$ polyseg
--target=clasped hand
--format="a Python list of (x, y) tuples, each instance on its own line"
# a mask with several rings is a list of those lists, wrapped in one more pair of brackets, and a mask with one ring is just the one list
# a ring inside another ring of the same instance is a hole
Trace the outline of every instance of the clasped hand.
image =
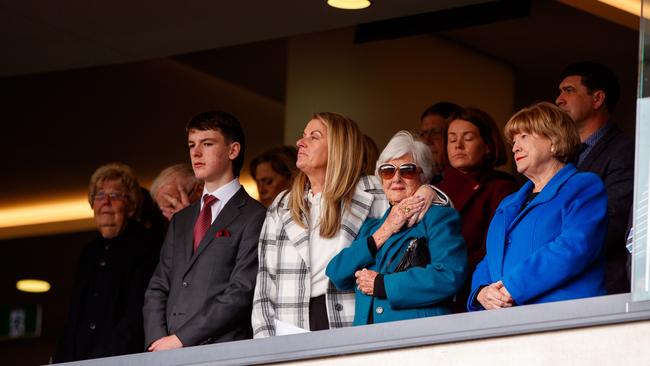
[(166, 350), (182, 348), (184, 346), (180, 340), (176, 335), (173, 334), (171, 335), (160, 338), (152, 343), (147, 350), (151, 352), (161, 351)]
[(357, 287), (362, 293), (372, 296), (374, 293), (374, 283), (377, 276), (378, 272), (370, 270), (364, 268), (355, 272)]
[(497, 309), (501, 308), (512, 307), (514, 303), (513, 299), (505, 287), (502, 281), (498, 281), (485, 287), (479, 291), (477, 296), (477, 300), (484, 308), (488, 310), (493, 309)]

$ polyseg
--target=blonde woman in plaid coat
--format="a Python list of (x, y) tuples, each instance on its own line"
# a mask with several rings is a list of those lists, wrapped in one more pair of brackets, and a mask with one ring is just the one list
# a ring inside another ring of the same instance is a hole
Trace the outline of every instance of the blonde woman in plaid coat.
[[(342, 249), (350, 245), (366, 218), (378, 218), (387, 210), (388, 204), (380, 183), (375, 177), (362, 175), (363, 155), (363, 136), (354, 122), (345, 116), (326, 112), (315, 114), (306, 126), (302, 138), (297, 141), (298, 155), (296, 164), (299, 170), (291, 189), (280, 194), (269, 208), (260, 237), (259, 248), (259, 267), (253, 305), (252, 322), (254, 337), (258, 338), (306, 331), (351, 326), (354, 318), (354, 291), (338, 291), (325, 275), (325, 269), (330, 260)], [(430, 203), (436, 194), (431, 189), (424, 187), (418, 193)]]

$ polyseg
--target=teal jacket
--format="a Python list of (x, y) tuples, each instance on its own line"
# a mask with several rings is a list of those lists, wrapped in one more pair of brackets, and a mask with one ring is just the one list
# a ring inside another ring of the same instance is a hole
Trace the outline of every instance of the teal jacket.
[[(448, 302), (462, 286), (466, 275), (467, 255), (463, 238), (460, 233), (461, 225), (460, 216), (453, 208), (432, 206), (425, 215), (422, 221), (410, 228), (405, 227), (397, 233), (393, 234), (373, 256), (368, 247), (368, 239), (382, 224), (387, 218), (390, 207), (381, 219), (367, 219), (361, 228), (357, 237), (350, 247), (344, 249), (330, 261), (326, 273), (334, 285), (341, 290), (355, 290), (355, 310), (354, 325), (368, 324), (370, 312), (373, 311), (373, 322), (377, 323), (449, 314)], [(426, 237), (431, 257), (431, 263), (425, 267), (414, 267), (398, 273), (393, 273), (408, 245), (411, 239)], [(384, 284), (387, 297), (383, 298), (366, 295), (356, 289), (355, 271), (364, 268), (384, 274)]]

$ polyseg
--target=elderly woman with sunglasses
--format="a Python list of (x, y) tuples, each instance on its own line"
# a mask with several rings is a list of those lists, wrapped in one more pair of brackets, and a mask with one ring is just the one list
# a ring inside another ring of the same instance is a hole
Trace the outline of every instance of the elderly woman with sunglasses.
[(430, 180), (433, 173), (432, 154), (426, 145), (405, 131), (400, 131), (390, 141), (379, 157), (376, 172), (381, 179), (384, 191), (391, 205), (382, 217), (366, 219), (351, 247), (344, 249), (330, 261), (326, 273), (339, 290), (356, 290), (354, 325), (360, 325), (448, 314), (450, 302), (465, 280), (467, 257), (458, 213), (448, 206), (448, 200), (442, 191), (437, 194), (444, 200), (428, 208), (422, 221), (411, 227), (405, 225), (411, 216), (420, 214), (423, 209), (423, 201), (414, 194), (418, 188)]

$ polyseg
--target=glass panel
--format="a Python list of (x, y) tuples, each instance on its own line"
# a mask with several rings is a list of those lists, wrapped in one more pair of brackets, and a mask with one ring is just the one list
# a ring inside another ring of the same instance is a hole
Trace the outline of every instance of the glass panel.
[(648, 235), (648, 217), (650, 213), (648, 190), (650, 179), (650, 144), (646, 143), (650, 140), (650, 80), (650, 61), (648, 57), (650, 53), (650, 38), (647, 33), (650, 29), (650, 20), (645, 16), (646, 12), (650, 17), (650, 0), (643, 0), (641, 6), (639, 62), (639, 84), (637, 108), (635, 174), (633, 236), (628, 240), (634, 247), (632, 265), (632, 301), (650, 300), (650, 258), (648, 254), (650, 247), (650, 235)]

